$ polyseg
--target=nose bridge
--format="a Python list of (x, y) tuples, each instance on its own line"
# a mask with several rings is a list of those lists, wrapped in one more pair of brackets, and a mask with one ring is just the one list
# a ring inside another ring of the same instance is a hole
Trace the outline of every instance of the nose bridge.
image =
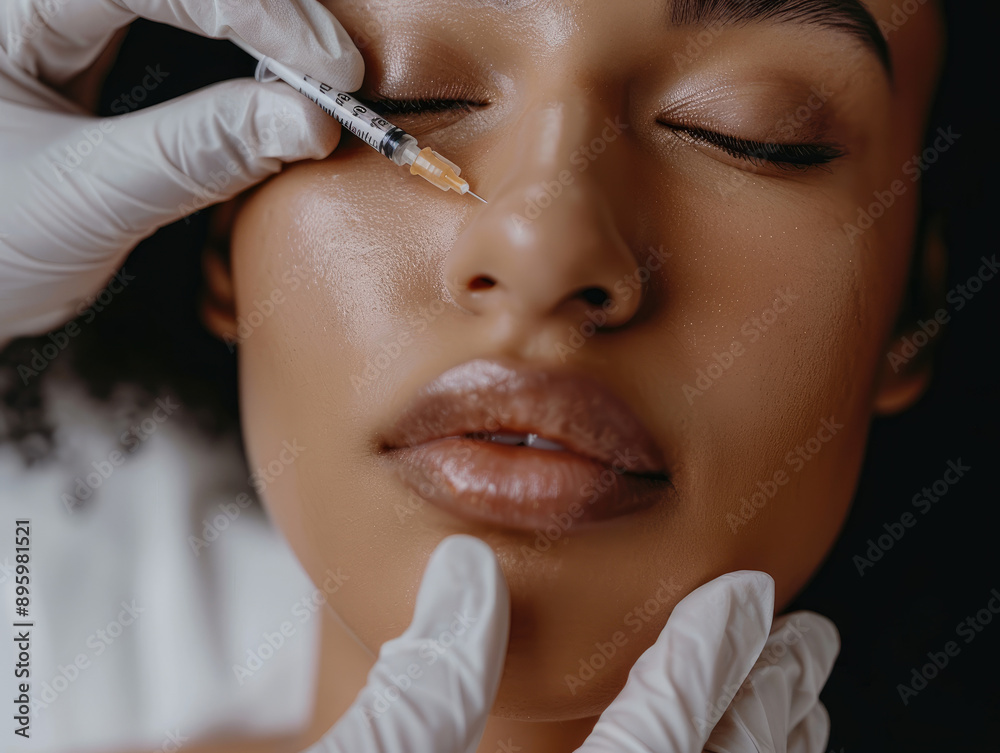
[(588, 91), (574, 90), (570, 93), (561, 90), (558, 99), (541, 100), (529, 108), (518, 123), (505, 154), (507, 164), (496, 187), (498, 193), (517, 181), (530, 195), (532, 187), (556, 179), (565, 185), (594, 181), (596, 177), (614, 171), (614, 153), (619, 151), (617, 143), (627, 127), (620, 116), (612, 117), (605, 102)]
[[(587, 245), (602, 243), (606, 246), (613, 238), (615, 246), (624, 244), (624, 225), (627, 221), (617, 194), (623, 187), (626, 162), (623, 134), (627, 126), (619, 117), (611, 118), (603, 108), (581, 97), (543, 104), (520, 124), (517, 152), (506, 170), (499, 194), (508, 193), (513, 230), (530, 230), (542, 237), (563, 232), (567, 225), (580, 229), (575, 237)], [(590, 255), (593, 263), (608, 254)], [(591, 231), (588, 237), (583, 230)]]
[(505, 173), (503, 183), (534, 177), (541, 180), (550, 179), (564, 169), (573, 169), (573, 158), (593, 137), (593, 122), (596, 118), (595, 108), (582, 95), (564, 96), (557, 100), (540, 102), (526, 113), (518, 125), (516, 136), (511, 142), (512, 156), (509, 169)]
[(446, 266), (447, 283), (457, 301), (477, 313), (501, 310), (535, 320), (561, 310), (603, 307), (608, 326), (618, 326), (633, 315), (641, 296), (630, 296), (628, 301), (618, 301), (615, 283), (628, 275), (636, 265), (607, 193), (617, 186), (613, 153), (623, 129), (603, 111), (603, 104), (590, 92), (563, 86), (557, 98), (541, 99), (525, 108), (506, 145), (494, 159), (492, 180), (486, 183), (489, 200), (459, 238)]

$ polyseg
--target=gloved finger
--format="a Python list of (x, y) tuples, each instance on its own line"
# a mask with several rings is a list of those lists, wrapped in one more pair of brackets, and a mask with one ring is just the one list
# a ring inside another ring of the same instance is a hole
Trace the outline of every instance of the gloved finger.
[[(24, 222), (4, 224), (13, 227), (0, 250), (9, 249), (0, 289), (21, 290), (20, 300), (38, 299), (38, 312), (19, 304), (19, 318), (27, 320), (47, 312), (46, 301), (76, 301), (99, 290), (133, 245), (158, 228), (233, 196), (280, 170), (284, 162), (327, 156), (339, 140), (340, 124), (284, 83), (261, 84), (247, 79), (221, 83), (160, 105), (116, 118), (102, 119), (70, 117), (50, 118), (39, 127), (50, 138), (57, 126), (61, 135), (24, 164), (12, 165), (6, 189), (0, 187), (0, 217), (20, 217)], [(18, 227), (28, 234), (45, 227), (48, 242), (39, 244), (18, 238)], [(47, 213), (58, 210), (64, 221), (52, 224)], [(16, 250), (30, 247), (30, 255)]]
[(117, 118), (84, 121), (100, 141), (78, 166), (67, 158), (66, 143), (75, 143), (83, 137), (83, 129), (69, 133), (63, 143), (50, 146), (47, 155), (55, 167), (47, 173), (64, 198), (69, 212), (80, 212), (67, 227), (89, 227), (94, 195), (102, 195), (102, 214), (117, 219), (115, 231), (142, 235), (200, 209), (228, 199), (278, 171), (285, 162), (327, 157), (339, 141), (340, 125), (312, 103), (282, 83), (263, 84), (245, 79), (220, 83), (157, 106)]
[(507, 646), (509, 626), (509, 591), (495, 555), (486, 543), (469, 535), (453, 535), (444, 539), (431, 556), (418, 593), (413, 621), (401, 636), (385, 643), (362, 691), (354, 703), (333, 729), (306, 753), (402, 753), (410, 751), (434, 751), (438, 753), (473, 753), (478, 745), (499, 684)]
[(801, 744), (813, 744), (820, 739), (819, 747), (803, 749), (823, 752), (830, 723), (815, 729), (808, 726), (811, 721), (822, 722), (826, 714), (817, 715), (815, 709), (823, 706), (819, 702), (819, 694), (825, 684), (839, 650), (839, 635), (833, 623), (821, 615), (806, 611), (798, 611), (777, 619), (765, 645), (747, 680), (712, 733), (704, 749), (713, 753), (756, 753), (762, 750), (783, 753), (791, 749), (792, 732)]
[(241, 38), (259, 51), (307, 73), (337, 89), (353, 91), (360, 87), (364, 72), (363, 59), (347, 32), (336, 18), (317, 0), (120, 0), (7, 0), (0, 22), (0, 38), (10, 60), (30, 74), (52, 85), (60, 85), (91, 64), (114, 33), (140, 16), (212, 38)]
[[(819, 701), (819, 696), (828, 679), (840, 649), (839, 633), (831, 620), (819, 614), (809, 611), (799, 611), (781, 617), (758, 663), (762, 668), (773, 667), (779, 671), (769, 673), (776, 681), (783, 681), (788, 689), (789, 707), (789, 729), (794, 728), (810, 714)], [(759, 682), (755, 677), (754, 684), (764, 683), (763, 677)]]
[(817, 702), (802, 721), (788, 734), (787, 753), (825, 753), (828, 749), (828, 745), (830, 730), (830, 719), (827, 711), (821, 702)]
[(772, 577), (758, 571), (740, 571), (723, 575), (696, 589), (677, 604), (655, 644), (645, 651), (633, 667), (625, 687), (602, 715), (578, 753), (640, 753), (667, 750), (677, 753), (700, 753), (711, 731), (751, 669), (767, 639), (773, 612), (774, 590)]

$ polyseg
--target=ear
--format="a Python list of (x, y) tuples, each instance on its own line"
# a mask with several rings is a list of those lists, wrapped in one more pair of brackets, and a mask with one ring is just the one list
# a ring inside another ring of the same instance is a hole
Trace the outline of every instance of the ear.
[(891, 415), (908, 409), (924, 394), (931, 380), (933, 356), (942, 339), (949, 316), (945, 305), (945, 289), (947, 270), (947, 251), (943, 236), (943, 224), (941, 216), (928, 221), (921, 240), (923, 253), (919, 255), (913, 274), (908, 303), (904, 307), (895, 332), (889, 344), (879, 377), (874, 406), (877, 415)]
[(242, 202), (239, 197), (214, 208), (209, 225), (208, 237), (202, 255), (203, 286), (199, 311), (202, 322), (209, 331), (232, 347), (238, 341), (235, 305), (235, 296), (231, 271), (230, 240), (232, 224)]

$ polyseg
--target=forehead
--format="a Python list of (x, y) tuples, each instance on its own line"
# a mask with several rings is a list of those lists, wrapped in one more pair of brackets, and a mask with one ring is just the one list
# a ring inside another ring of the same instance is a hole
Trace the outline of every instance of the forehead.
[(715, 29), (736, 28), (753, 30), (780, 27), (818, 32), (845, 49), (862, 47), (889, 67), (902, 70), (936, 68), (943, 45), (940, 0), (754, 0), (621, 0), (611, 3), (603, 0), (371, 0), (362, 4), (350, 0), (322, 0), (345, 25), (360, 48), (372, 54), (393, 54), (392, 42), (418, 34), (424, 37), (437, 35), (442, 42), (460, 44), (464, 37), (471, 46), (479, 45), (484, 56), (527, 43), (551, 53), (579, 54), (581, 48), (566, 44), (568, 39), (602, 36), (621, 46), (631, 41), (629, 52), (656, 45), (655, 35), (706, 26)]
[[(510, 81), (531, 85), (546, 70), (581, 71), (583, 79), (646, 72), (652, 80), (670, 69), (671, 51), (681, 52), (711, 23), (711, 16), (681, 11), (709, 7), (730, 12), (751, 6), (768, 7), (781, 18), (753, 19), (707, 27), (735, 51), (732, 69), (738, 71), (743, 53), (749, 66), (763, 58), (792, 71), (826, 66), (846, 81), (879, 76), (887, 85), (884, 92), (892, 119), (891, 128), (901, 132), (922, 132), (941, 66), (944, 28), (940, 0), (670, 0), (376, 0), (322, 0), (348, 29), (366, 60), (369, 86), (387, 79), (410, 80), (415, 76), (445, 79), (489, 78), (489, 72), (517, 58)], [(857, 29), (835, 28), (852, 4), (869, 19), (869, 30), (881, 36), (892, 73), (891, 82), (875, 50), (861, 40)], [(690, 26), (677, 26), (678, 17), (696, 18)]]

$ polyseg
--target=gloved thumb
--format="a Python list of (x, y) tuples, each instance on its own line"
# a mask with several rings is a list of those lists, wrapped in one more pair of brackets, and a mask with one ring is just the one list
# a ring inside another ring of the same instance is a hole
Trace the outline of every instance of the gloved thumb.
[[(75, 207), (81, 214), (67, 224), (91, 227), (94, 196), (100, 196), (104, 209), (118, 220), (116, 229), (142, 238), (159, 228), (204, 207), (224, 201), (280, 170), (283, 163), (328, 156), (340, 138), (340, 125), (311, 102), (281, 82), (265, 84), (245, 79), (220, 83), (154, 107), (100, 121), (84, 120), (48, 150), (54, 169), (55, 188), (66, 198), (71, 214)], [(67, 159), (76, 141), (89, 140), (93, 148), (77, 151), (76, 160)]]
[(402, 753), (406, 751), (434, 751), (438, 753), (473, 753), (479, 743), (498, 687), (507, 647), (509, 624), (509, 591), (494, 554), (486, 543), (469, 535), (453, 535), (444, 539), (431, 556), (419, 590), (413, 622), (401, 636), (385, 643), (361, 693), (335, 727), (307, 753)]
[(677, 753), (701, 753), (710, 734), (759, 657), (772, 623), (774, 588), (772, 577), (759, 571), (738, 571), (717, 577), (686, 596), (676, 606), (656, 642), (642, 654), (633, 667), (623, 690), (601, 715), (592, 733), (576, 753), (639, 753), (667, 750)]

